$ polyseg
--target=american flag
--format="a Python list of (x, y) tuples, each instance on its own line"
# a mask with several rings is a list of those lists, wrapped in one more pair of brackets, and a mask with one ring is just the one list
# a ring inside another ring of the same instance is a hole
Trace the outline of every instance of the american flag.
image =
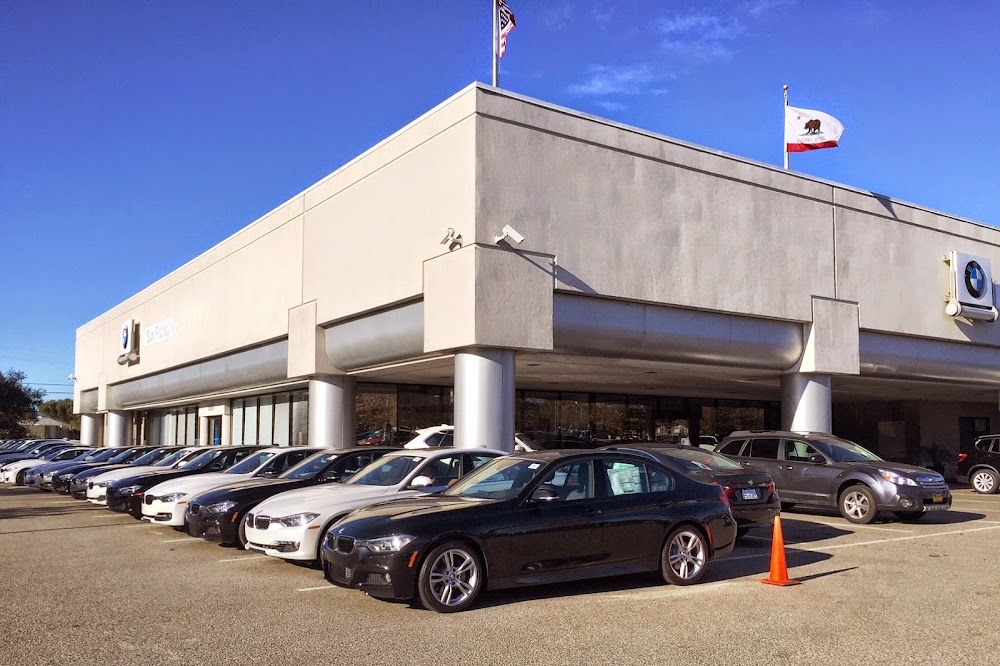
[(515, 19), (513, 14), (503, 0), (499, 0), (499, 56), (503, 57), (506, 47), (506, 38), (508, 33), (516, 27)]

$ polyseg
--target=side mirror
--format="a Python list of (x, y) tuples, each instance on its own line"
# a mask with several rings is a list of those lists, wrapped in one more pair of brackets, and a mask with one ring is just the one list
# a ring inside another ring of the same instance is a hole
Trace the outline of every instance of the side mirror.
[(421, 475), (414, 478), (409, 485), (410, 488), (423, 488), (430, 487), (434, 484), (434, 480), (426, 475)]
[(328, 482), (337, 482), (342, 478), (340, 473), (335, 471), (331, 471), (324, 474), (320, 477), (320, 481), (325, 483)]
[(268, 469), (259, 473), (258, 476), (262, 478), (276, 478), (278, 474), (276, 470), (272, 469)]
[(826, 460), (823, 455), (818, 454), (810, 455), (808, 460), (810, 463), (821, 464), (826, 464)]
[(530, 498), (534, 502), (543, 503), (560, 500), (556, 491), (552, 488), (548, 486), (540, 486), (534, 490)]

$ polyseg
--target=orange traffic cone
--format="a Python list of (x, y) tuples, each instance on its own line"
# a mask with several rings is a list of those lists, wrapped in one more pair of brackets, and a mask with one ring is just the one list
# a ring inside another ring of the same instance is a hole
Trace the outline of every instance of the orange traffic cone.
[(771, 585), (782, 586), (787, 586), (800, 584), (799, 580), (789, 579), (787, 570), (780, 516), (775, 516), (773, 532), (769, 579), (761, 579), (760, 582)]

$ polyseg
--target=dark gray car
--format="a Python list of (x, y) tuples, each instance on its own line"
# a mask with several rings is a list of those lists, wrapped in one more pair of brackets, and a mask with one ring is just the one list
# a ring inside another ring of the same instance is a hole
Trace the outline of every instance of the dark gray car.
[(926, 468), (886, 461), (856, 443), (827, 434), (780, 431), (737, 431), (722, 440), (715, 450), (750, 468), (770, 473), (780, 494), (784, 510), (797, 504), (836, 508), (850, 522), (862, 524), (873, 522), (880, 511), (892, 511), (903, 521), (918, 520), (929, 511), (950, 509), (952, 501), (950, 490), (941, 475)]

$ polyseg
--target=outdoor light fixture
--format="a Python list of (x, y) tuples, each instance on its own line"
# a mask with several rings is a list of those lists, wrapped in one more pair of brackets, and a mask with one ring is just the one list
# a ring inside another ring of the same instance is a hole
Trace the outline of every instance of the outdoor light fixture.
[(499, 244), (500, 242), (508, 239), (513, 241), (518, 244), (522, 243), (525, 239), (523, 235), (509, 225), (505, 225), (502, 229), (500, 234), (495, 237), (495, 243)]

